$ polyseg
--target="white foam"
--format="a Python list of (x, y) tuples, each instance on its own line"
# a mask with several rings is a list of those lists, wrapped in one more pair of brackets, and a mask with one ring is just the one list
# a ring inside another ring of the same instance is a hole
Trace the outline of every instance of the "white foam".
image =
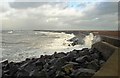
[(89, 35), (84, 38), (85, 44), (84, 43), (85, 46), (90, 48), (93, 42), (92, 42), (94, 38), (94, 37), (93, 33), (90, 33)]
[(14, 32), (12, 31), (7, 32), (10, 34), (11, 34)]
[[(80, 50), (83, 48), (87, 47), (87, 48), (91, 47), (92, 43), (92, 42), (94, 39), (94, 35), (92, 33), (84, 38), (85, 42), (85, 44), (83, 45), (67, 46), (73, 42), (69, 42), (68, 40), (76, 36), (73, 34), (67, 34), (63, 32), (62, 33), (56, 32), (48, 32), (34, 31), (29, 32), (29, 34), (26, 33), (26, 31), (22, 31), (20, 32), (19, 33), (20, 35), (21, 33), (21, 36), (17, 38), (16, 37), (16, 36), (12, 34), (8, 34), (5, 38), (6, 40), (12, 42), (10, 43), (14, 43), (14, 41), (20, 41), (18, 42), (22, 44), (10, 44), (4, 45), (8, 47), (6, 47), (2, 46), (7, 50), (2, 50), (4, 51), (3, 54), (5, 57), (6, 58), (10, 60), (11, 61), (21, 61), (27, 59), (25, 58), (36, 57), (40, 57), (40, 55), (47, 55), (45, 54), (49, 55), (53, 54), (55, 52), (67, 52), (71, 51), (75, 49)], [(46, 37), (42, 37), (41, 34), (44, 34), (45, 36)], [(18, 33), (14, 32), (16, 33), (14, 34), (17, 34), (18, 34)], [(35, 35), (37, 32), (37, 36)], [(12, 38), (11, 35), (14, 36)], [(8, 39), (6, 39), (7, 36)], [(27, 38), (26, 36), (27, 34)], [(9, 38), (10, 37), (10, 40)], [(9, 47), (10, 46), (12, 47)]]

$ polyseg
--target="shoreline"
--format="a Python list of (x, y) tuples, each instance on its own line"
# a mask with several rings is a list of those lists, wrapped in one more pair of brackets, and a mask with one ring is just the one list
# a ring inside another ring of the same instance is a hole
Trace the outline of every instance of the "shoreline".
[(67, 78), (65, 77), (73, 78), (77, 78), (81, 76), (87, 76), (92, 77), (95, 73), (96, 72), (100, 69), (104, 62), (105, 64), (106, 60), (107, 59), (104, 59), (100, 52), (93, 48), (89, 49), (88, 48), (84, 48), (81, 50), (74, 50), (67, 53), (61, 52), (63, 53), (56, 53), (56, 52), (52, 55), (45, 55), (44, 57), (42, 54), (40, 58), (26, 58), (26, 60), (21, 62), (10, 62), (9, 64), (8, 60), (7, 60), (3, 62), (2, 63), (3, 72), (2, 76), (3, 78), (8, 77), (15, 77), (17, 78), (26, 76), (29, 77), (37, 77), (37, 76), (41, 78)]
[(3, 71), (2, 76), (3, 78), (10, 77), (17, 77), (15, 78), (24, 77), (32, 77), (49, 78), (67, 78), (65, 77), (72, 78), (78, 78), (82, 76), (89, 76), (89, 78), (93, 76), (103, 65), (107, 60), (97, 49), (94, 49), (93, 47), (89, 49), (88, 48), (84, 48), (81, 50), (74, 50), (67, 53), (62, 52), (60, 53), (55, 53), (52, 55), (41, 55), (41, 57), (37, 58), (26, 58), (26, 60), (19, 62), (8, 62), (8, 60), (5, 61), (1, 63), (2, 65)]

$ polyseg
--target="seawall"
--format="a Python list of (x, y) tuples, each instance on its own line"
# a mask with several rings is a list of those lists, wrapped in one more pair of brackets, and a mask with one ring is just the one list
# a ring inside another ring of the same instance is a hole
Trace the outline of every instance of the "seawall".
[(119, 71), (119, 67), (117, 66), (120, 66), (119, 61), (118, 63), (119, 59), (118, 56), (120, 55), (119, 51), (120, 53), (120, 43), (119, 45), (120, 40), (112, 37), (102, 36), (101, 35), (101, 40), (103, 41), (94, 44), (93, 43), (92, 48), (94, 48), (101, 52), (104, 57), (106, 58), (107, 62), (105, 63), (104, 64), (100, 69), (101, 70), (97, 71), (93, 77), (94, 78), (102, 77), (103, 78), (116, 78), (117, 77), (118, 78), (120, 74)]
[(112, 45), (117, 46), (115, 47), (120, 47), (120, 38), (116, 37), (105, 36), (101, 35), (101, 40), (105, 42), (110, 43)]

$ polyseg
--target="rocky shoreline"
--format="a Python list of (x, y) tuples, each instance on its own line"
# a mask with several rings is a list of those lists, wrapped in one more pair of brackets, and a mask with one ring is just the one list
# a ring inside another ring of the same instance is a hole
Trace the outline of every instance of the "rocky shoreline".
[(102, 66), (106, 61), (106, 60), (103, 56), (101, 52), (94, 48), (88, 49), (89, 48), (84, 48), (81, 50), (75, 50), (65, 53), (64, 52), (58, 53), (56, 52), (52, 55), (41, 55), (40, 58), (26, 58), (26, 60), (25, 61), (17, 62), (8, 62), (8, 60), (5, 61), (1, 63), (2, 65), (2, 78), (14, 77), (17, 78), (25, 77), (38, 78), (38, 77), (41, 78), (87, 78), (85, 77), (91, 78)]

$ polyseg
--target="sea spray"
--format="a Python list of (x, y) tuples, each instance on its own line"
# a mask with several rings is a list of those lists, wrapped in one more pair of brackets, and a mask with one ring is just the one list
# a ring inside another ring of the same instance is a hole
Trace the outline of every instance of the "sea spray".
[(40, 57), (40, 55), (47, 55), (45, 54), (49, 55), (53, 54), (56, 50), (58, 52), (67, 51), (65, 52), (72, 50), (70, 49), (72, 46), (71, 47), (67, 46), (72, 42), (66, 41), (69, 39), (75, 36), (74, 34), (67, 34), (63, 32), (59, 33), (57, 32), (53, 32), (37, 31), (22, 31), (16, 30), (11, 32), (14, 32), (12, 33), (8, 33), (12, 31), (2, 31), (2, 55), (3, 59), (2, 57), (3, 61), (4, 59), (8, 59), (10, 61), (21, 61), (27, 58), (38, 57)]
[(85, 40), (84, 46), (91, 48), (92, 44), (96, 43), (97, 42), (101, 41), (101, 39), (99, 35), (94, 35), (93, 33), (89, 33), (89, 35), (88, 35), (84, 38), (84, 42)]
[(59, 33), (61, 32), (54, 32), (38, 31), (13, 31), (13, 33), (9, 34), (10, 31), (5, 31), (3, 32), (2, 33), (2, 42), (5, 42), (3, 43), (2, 44), (2, 54), (3, 60), (6, 59), (8, 59), (10, 61), (22, 61), (26, 59), (27, 58), (40, 57), (40, 55), (50, 55), (54, 53), (55, 52), (68, 52), (73, 50), (74, 49), (81, 49), (86, 47), (87, 48), (91, 47), (93, 38), (94, 37), (92, 33), (84, 38), (85, 42), (85, 45), (77, 44), (79, 45), (71, 46), (67, 46), (72, 43), (69, 41), (68, 40), (76, 36), (73, 34), (67, 34), (63, 32)]
[(93, 39), (94, 39), (94, 36), (91, 32), (89, 35), (84, 38), (85, 43), (83, 44), (87, 47), (91, 47)]

